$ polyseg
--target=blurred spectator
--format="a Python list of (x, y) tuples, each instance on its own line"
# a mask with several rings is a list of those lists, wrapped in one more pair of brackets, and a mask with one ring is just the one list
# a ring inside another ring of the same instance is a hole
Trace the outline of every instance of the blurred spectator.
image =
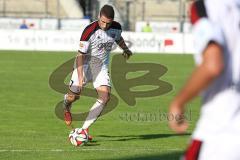
[(19, 27), (19, 29), (28, 29), (29, 28), (27, 24), (26, 25), (26, 21), (25, 18), (22, 22), (22, 23)]
[(85, 19), (89, 19), (90, 21), (91, 17), (86, 15), (82, 18)]
[(145, 26), (142, 28), (142, 32), (152, 32), (152, 28), (149, 23), (148, 21)]

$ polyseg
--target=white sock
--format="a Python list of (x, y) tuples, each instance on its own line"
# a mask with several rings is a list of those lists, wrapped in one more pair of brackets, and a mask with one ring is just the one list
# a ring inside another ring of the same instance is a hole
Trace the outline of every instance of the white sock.
[(106, 104), (103, 104), (101, 100), (97, 100), (95, 104), (94, 104), (90, 110), (90, 111), (84, 123), (82, 128), (85, 129), (89, 128), (91, 124), (92, 125), (100, 115), (105, 105)]
[(69, 106), (72, 104), (68, 102), (67, 98), (67, 94), (65, 94), (64, 97), (63, 106), (65, 110), (69, 110)]

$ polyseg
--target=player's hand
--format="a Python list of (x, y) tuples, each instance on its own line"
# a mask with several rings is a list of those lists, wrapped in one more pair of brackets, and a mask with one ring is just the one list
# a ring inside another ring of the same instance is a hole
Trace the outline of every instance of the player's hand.
[(185, 133), (188, 127), (188, 123), (185, 118), (184, 113), (184, 106), (182, 106), (178, 104), (173, 101), (169, 107), (169, 127), (174, 131), (179, 134), (181, 134)]
[(124, 50), (122, 54), (125, 59), (129, 59), (130, 57), (131, 55), (132, 57), (132, 53), (129, 49), (125, 49), (127, 50)]

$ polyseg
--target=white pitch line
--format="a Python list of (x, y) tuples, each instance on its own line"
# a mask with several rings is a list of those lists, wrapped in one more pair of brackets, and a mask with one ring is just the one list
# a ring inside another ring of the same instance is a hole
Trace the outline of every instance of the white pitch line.
[[(58, 149), (0, 149), (0, 152), (71, 152), (88, 151), (129, 151), (129, 149), (116, 149), (102, 148), (96, 149), (86, 148), (82, 148), (81, 147), (74, 149), (70, 150)], [(132, 150), (139, 151), (155, 151), (159, 150), (159, 151), (162, 149), (158, 148), (136, 148), (138, 149), (134, 149)], [(165, 151), (183, 151), (180, 149), (174, 148), (176, 149), (169, 149)]]

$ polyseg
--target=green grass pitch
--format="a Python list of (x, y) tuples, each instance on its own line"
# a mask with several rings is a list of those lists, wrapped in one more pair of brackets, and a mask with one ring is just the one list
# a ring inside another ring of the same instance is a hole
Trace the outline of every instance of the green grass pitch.
[[(49, 85), (49, 77), (53, 71), (65, 62), (76, 55), (71, 52), (64, 52), (60, 53), (52, 52), (10, 51), (0, 51), (0, 136), (0, 159), (5, 160), (50, 160), (54, 159), (61, 160), (85, 159), (119, 160), (138, 160), (142, 159), (147, 160), (152, 159), (173, 160), (178, 159), (185, 149), (199, 114), (199, 100), (196, 99), (190, 103), (187, 113), (190, 118), (190, 127), (187, 134), (183, 135), (177, 135), (168, 128), (166, 119), (159, 118), (143, 120), (134, 118), (137, 114), (145, 115), (152, 114), (163, 114), (167, 112), (168, 104), (184, 82), (194, 66), (193, 60), (191, 55), (163, 54), (135, 54), (129, 61), (129, 63), (155, 63), (164, 65), (169, 70), (160, 78), (174, 86), (172, 91), (160, 96), (144, 98), (137, 98), (137, 104), (133, 107), (129, 107), (121, 98), (113, 86), (112, 93), (119, 98), (119, 105), (112, 111), (99, 118), (97, 122), (91, 127), (90, 132), (94, 138), (94, 141), (83, 147), (73, 147), (68, 140), (69, 128), (65, 126), (64, 122), (56, 117), (54, 110), (57, 103), (62, 100), (63, 94), (52, 90)], [(73, 107), (74, 112), (88, 111), (95, 99), (87, 97), (82, 97)], [(73, 121), (74, 127), (81, 127), (82, 121)], [(148, 89), (146, 85), (143, 89)]]

